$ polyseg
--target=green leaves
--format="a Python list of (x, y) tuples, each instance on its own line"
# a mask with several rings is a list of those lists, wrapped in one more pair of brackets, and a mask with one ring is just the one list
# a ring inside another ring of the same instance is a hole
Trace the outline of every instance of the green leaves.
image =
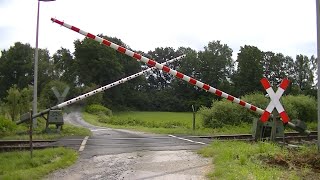
[(238, 65), (237, 70), (234, 75), (233, 78), (234, 86), (235, 84), (236, 95), (239, 96), (256, 91), (262, 91), (263, 89), (261, 85), (260, 80), (263, 76), (263, 52), (256, 47), (254, 46), (249, 46), (245, 45), (245, 46), (240, 48), (240, 52), (238, 54), (237, 61)]
[(5, 107), (7, 110), (12, 120), (13, 121), (17, 120), (17, 118), (19, 115), (29, 111), (31, 108), (31, 97), (32, 92), (31, 87), (27, 88), (24, 88), (21, 90), (17, 88), (17, 85), (13, 85), (7, 92), (8, 95), (6, 96), (5, 101), (6, 99)]

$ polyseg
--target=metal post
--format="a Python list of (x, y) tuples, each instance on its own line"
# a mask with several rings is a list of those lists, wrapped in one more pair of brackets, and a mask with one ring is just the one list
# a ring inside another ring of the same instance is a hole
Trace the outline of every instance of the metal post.
[[(36, 32), (36, 43), (35, 52), (34, 69), (34, 78), (33, 95), (33, 110), (34, 116), (37, 112), (37, 90), (38, 72), (38, 43), (39, 25), (39, 17), (40, 5), (40, 1), (38, 1), (37, 19)], [(33, 122), (34, 127), (38, 126), (37, 125), (37, 119), (35, 118), (34, 117)]]
[(193, 105), (192, 104), (193, 116), (193, 131), (195, 131), (195, 109)]
[[(40, 1), (47, 2), (52, 1), (56, 1), (54, 0), (38, 0), (37, 18), (36, 33), (36, 43), (35, 52), (34, 69), (34, 79), (33, 96), (33, 115), (37, 114), (37, 91), (38, 73), (38, 45), (39, 27), (39, 19), (40, 5)], [(34, 127), (38, 126), (37, 125), (37, 119), (35, 118), (34, 117), (33, 122)]]
[(33, 123), (32, 118), (33, 120), (32, 115), (33, 114), (31, 109), (30, 118), (30, 125), (29, 134), (30, 142), (29, 140), (30, 150), (30, 155), (32, 159), (33, 157), (33, 142), (32, 138), (33, 132)]
[(318, 124), (317, 128), (318, 132), (318, 142), (317, 140), (318, 148), (318, 152), (320, 152), (320, 85), (319, 81), (320, 75), (320, 56), (320, 16), (319, 18), (320, 13), (319, 0), (316, 0), (316, 10), (317, 28), (317, 73), (318, 77), (317, 84), (317, 91), (318, 115)]
[(278, 114), (277, 111), (273, 110), (272, 114), (273, 114), (272, 120), (273, 119), (271, 131), (271, 136), (270, 137), (271, 141), (275, 142), (276, 138), (276, 123)]

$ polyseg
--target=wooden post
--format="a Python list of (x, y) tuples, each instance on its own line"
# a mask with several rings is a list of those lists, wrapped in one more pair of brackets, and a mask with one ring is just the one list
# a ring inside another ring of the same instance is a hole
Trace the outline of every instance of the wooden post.
[(193, 116), (193, 131), (195, 131), (195, 109), (193, 105), (192, 104)]

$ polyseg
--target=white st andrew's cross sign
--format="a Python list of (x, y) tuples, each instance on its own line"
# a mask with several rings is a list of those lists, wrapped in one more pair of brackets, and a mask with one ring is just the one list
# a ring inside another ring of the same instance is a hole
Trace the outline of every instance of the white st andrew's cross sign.
[(262, 115), (260, 119), (262, 122), (266, 122), (269, 118), (270, 115), (274, 109), (275, 108), (276, 108), (283, 122), (284, 123), (288, 123), (289, 119), (289, 118), (282, 105), (279, 100), (282, 95), (288, 86), (289, 84), (289, 80), (286, 78), (284, 78), (277, 90), (277, 92), (275, 93), (266, 77), (260, 80), (264, 88), (267, 92), (271, 100), (271, 101)]

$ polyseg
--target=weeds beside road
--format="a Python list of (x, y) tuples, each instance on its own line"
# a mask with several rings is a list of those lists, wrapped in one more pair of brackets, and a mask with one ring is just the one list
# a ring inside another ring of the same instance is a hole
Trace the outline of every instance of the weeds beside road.
[[(257, 142), (251, 143), (236, 141), (217, 141), (212, 143), (208, 146), (200, 150), (199, 153), (206, 157), (212, 157), (215, 169), (208, 176), (212, 179), (260, 179), (258, 180), (285, 179), (295, 180), (302, 179), (319, 179), (320, 161), (320, 157), (315, 146), (308, 146), (298, 149), (289, 150), (289, 149), (280, 147), (279, 145), (268, 142)], [(308, 155), (313, 161), (308, 162), (305, 160)]]
[[(33, 150), (33, 158), (31, 159), (29, 151), (3, 152), (0, 153), (0, 179), (6, 180), (25, 179), (41, 179), (49, 173), (53, 171), (58, 169), (67, 167), (75, 163), (78, 157), (78, 153), (71, 149), (59, 147), (60, 148), (50, 148), (42, 150)], [(78, 127), (67, 124), (64, 125), (62, 131), (58, 133), (54, 130), (50, 133), (45, 133), (45, 122), (42, 118), (38, 118), (38, 126), (34, 129), (33, 138), (34, 140), (51, 139), (58, 139), (62, 137), (75, 135), (80, 136), (86, 136), (91, 134), (90, 130), (86, 129), (87, 128)], [(18, 126), (13, 122), (9, 121), (5, 127), (11, 127), (4, 130), (7, 130), (0, 133), (0, 139), (7, 140), (13, 139), (18, 140), (29, 140), (29, 128), (27, 124), (23, 124)]]
[[(45, 120), (41, 118), (38, 118), (38, 121), (37, 126), (34, 130), (33, 135), (33, 139), (35, 140), (50, 139), (58, 139), (62, 137), (69, 136), (75, 136), (73, 135), (82, 136), (86, 136), (91, 135), (91, 133), (88, 129), (67, 124), (63, 124), (63, 129), (60, 133), (55, 130), (53, 125), (50, 125), (51, 129), (52, 132), (47, 133), (45, 130)], [(11, 124), (12, 128), (12, 130), (4, 132), (2, 135), (0, 132), (0, 139), (7, 140), (11, 139), (18, 140), (28, 140), (29, 138), (29, 128), (27, 124), (17, 125), (15, 125), (13, 121)]]
[(196, 116), (196, 128), (193, 132), (192, 125), (192, 118), (193, 116), (191, 112), (145, 112), (131, 111), (127, 112), (115, 113), (112, 118), (108, 121), (103, 121), (99, 115), (90, 114), (86, 112), (83, 112), (83, 117), (88, 123), (99, 126), (117, 128), (121, 128), (153, 133), (168, 134), (205, 135), (230, 134), (236, 134), (251, 133), (251, 124), (244, 123), (238, 126), (223, 126), (225, 127), (215, 129), (211, 128), (204, 128), (201, 121), (200, 117)]
[(77, 152), (73, 150), (65, 148), (49, 148), (51, 149), (38, 150), (34, 150), (32, 160), (30, 157), (30, 152), (24, 151), (10, 152), (0, 153), (0, 179), (6, 180), (27, 179), (40, 179), (49, 173), (55, 170), (62, 168), (67, 167), (75, 163), (78, 156)]

